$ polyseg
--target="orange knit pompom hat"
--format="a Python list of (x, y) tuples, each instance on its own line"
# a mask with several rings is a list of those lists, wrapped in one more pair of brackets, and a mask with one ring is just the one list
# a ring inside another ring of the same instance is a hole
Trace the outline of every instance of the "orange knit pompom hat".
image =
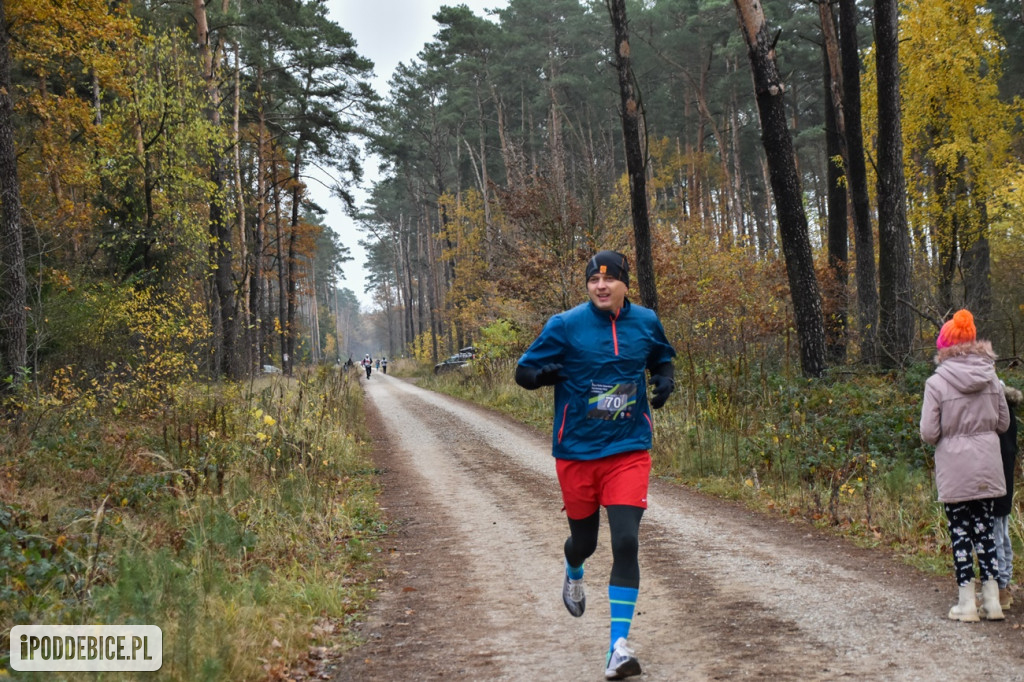
[(955, 345), (974, 341), (976, 337), (976, 329), (973, 316), (967, 309), (961, 309), (955, 313), (952, 319), (943, 324), (936, 342), (937, 349), (941, 349)]

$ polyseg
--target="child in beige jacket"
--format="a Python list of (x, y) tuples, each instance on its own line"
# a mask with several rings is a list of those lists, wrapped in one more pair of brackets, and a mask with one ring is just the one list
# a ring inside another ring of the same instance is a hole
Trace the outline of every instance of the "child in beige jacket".
[(943, 503), (948, 520), (959, 599), (949, 612), (948, 618), (964, 622), (980, 621), (975, 600), (973, 558), (976, 554), (983, 582), (980, 615), (989, 620), (1002, 620), (1004, 616), (1000, 606), (996, 549), (993, 533), (993, 499), (1006, 493), (998, 435), (1009, 427), (1009, 412), (1002, 387), (994, 368), (995, 357), (990, 342), (977, 339), (973, 317), (969, 311), (961, 310), (942, 326), (937, 340), (936, 371), (926, 382), (919, 431), (924, 441), (935, 446), (935, 474), (939, 501)]

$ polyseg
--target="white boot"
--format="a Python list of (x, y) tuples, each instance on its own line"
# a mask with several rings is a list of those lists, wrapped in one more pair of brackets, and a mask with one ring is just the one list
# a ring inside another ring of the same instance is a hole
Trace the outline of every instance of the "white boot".
[(1004, 620), (1004, 615), (1001, 607), (998, 583), (996, 579), (990, 579), (983, 582), (982, 587), (982, 605), (980, 611), (982, 616), (988, 620)]
[(967, 585), (959, 586), (959, 602), (951, 608), (948, 614), (948, 619), (957, 620), (963, 622), (977, 622), (980, 620), (975, 600), (974, 581), (973, 578)]

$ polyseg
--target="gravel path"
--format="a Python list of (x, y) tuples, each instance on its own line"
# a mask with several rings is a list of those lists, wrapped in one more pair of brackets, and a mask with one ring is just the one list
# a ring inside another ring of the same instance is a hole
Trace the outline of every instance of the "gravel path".
[[(366, 643), (325, 668), (335, 680), (601, 680), (608, 635), (607, 577), (611, 561), (604, 524), (598, 552), (587, 564), (587, 613), (574, 619), (561, 606), (561, 547), (567, 533), (547, 436), (495, 414), (376, 372), (364, 385), (383, 491), (382, 502), (395, 530), (379, 598), (357, 632)], [(1019, 606), (1004, 621), (961, 624), (945, 619), (956, 592), (952, 578), (933, 579), (893, 560), (883, 551), (861, 549), (802, 524), (753, 512), (655, 479), (641, 530), (641, 590), (630, 638), (645, 672), (640, 679), (669, 681), (750, 678), (817, 680), (937, 680), (993, 677), (1000, 680), (1024, 680), (1024, 630)]]

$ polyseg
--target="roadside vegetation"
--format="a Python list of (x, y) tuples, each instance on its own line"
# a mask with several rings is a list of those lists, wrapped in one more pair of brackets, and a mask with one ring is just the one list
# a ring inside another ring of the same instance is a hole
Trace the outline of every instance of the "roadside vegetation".
[[(617, 43), (601, 2), (514, 0), (484, 18), (463, 5), (438, 10), (434, 38), (391, 76), (388, 93), (372, 91), (373, 64), (320, 0), (162, 3), (38, 0), (0, 4), (0, 475), (0, 624), (157, 623), (164, 632), (163, 680), (276, 678), (311, 646), (344, 645), (347, 627), (372, 594), (381, 521), (363, 431), (358, 373), (319, 367), (370, 351), (428, 386), (493, 407), (546, 430), (550, 391), (524, 392), (511, 382), (514, 360), (548, 317), (582, 297), (582, 265), (598, 247), (651, 256), (649, 284), (677, 358), (677, 393), (657, 416), (656, 475), (893, 549), (916, 564), (948, 572), (944, 516), (931, 487), (932, 454), (917, 438), (919, 400), (938, 326), (958, 307), (970, 308), (1005, 361), (998, 367), (1006, 382), (1021, 388), (1019, 329), (1024, 328), (1024, 115), (1024, 54), (1018, 3), (911, 0), (899, 6), (900, 77), (877, 81), (867, 3), (839, 3), (854, 12), (840, 19), (845, 103), (837, 110), (831, 3), (767, 2), (774, 50), (784, 71), (787, 114), (800, 176), (785, 204), (806, 206), (803, 221), (776, 205), (757, 102), (731, 3), (630, 2), (634, 41)], [(348, 205), (365, 238), (371, 311), (343, 284), (352, 256), (308, 181), (315, 168), (327, 173), (330, 194), (352, 203), (362, 179), (360, 150), (374, 150), (383, 173), (363, 206)], [(643, 114), (646, 203), (634, 196), (609, 62), (629, 52), (641, 98), (621, 105)], [(886, 171), (891, 105), (902, 100), (905, 193)], [(816, 285), (793, 295), (786, 244), (801, 238), (800, 282)], [(434, 376), (434, 364), (470, 345), (478, 350), (470, 365)], [(650, 229), (634, 231), (634, 200), (646, 204)], [(906, 216), (887, 221), (892, 198), (906, 202)], [(862, 118), (841, 134), (836, 110)], [(800, 376), (802, 342), (814, 365)], [(1018, 512), (1012, 530), (1019, 549), (1024, 529)]]
[[(354, 373), (325, 368), (290, 377), (264, 376), (247, 383), (157, 385), (140, 379), (133, 386), (76, 388), (70, 381), (46, 391), (20, 393), (21, 411), (0, 432), (0, 624), (5, 632), (18, 623), (159, 624), (164, 635), (162, 680), (276, 679), (312, 647), (345, 646), (345, 630), (374, 593), (376, 539), (384, 533), (376, 502), (373, 470), (367, 455), (361, 414), (362, 396)], [(158, 391), (166, 397), (158, 403), (142, 399), (113, 407), (101, 397), (117, 387), (139, 397)]]
[[(664, 408), (655, 414), (654, 474), (712, 495), (741, 501), (757, 510), (789, 516), (848, 537), (865, 546), (887, 548), (918, 568), (942, 574), (952, 571), (945, 514), (936, 499), (933, 477), (933, 448), (922, 443), (918, 435), (921, 393), (934, 365), (922, 361), (901, 372), (838, 371), (822, 380), (806, 380), (795, 370), (733, 361), (698, 362), (683, 355), (677, 359), (676, 391)], [(481, 357), (470, 367), (436, 376), (424, 370), (419, 385), (495, 408), (547, 432), (551, 428), (551, 388), (523, 391), (512, 380), (517, 352), (489, 346), (490, 357)], [(1018, 482), (1011, 532), (1015, 550), (1015, 575), (1024, 571), (1024, 527)], [(1009, 385), (1022, 387), (1024, 376), (1018, 369), (999, 368), (1000, 377)]]

